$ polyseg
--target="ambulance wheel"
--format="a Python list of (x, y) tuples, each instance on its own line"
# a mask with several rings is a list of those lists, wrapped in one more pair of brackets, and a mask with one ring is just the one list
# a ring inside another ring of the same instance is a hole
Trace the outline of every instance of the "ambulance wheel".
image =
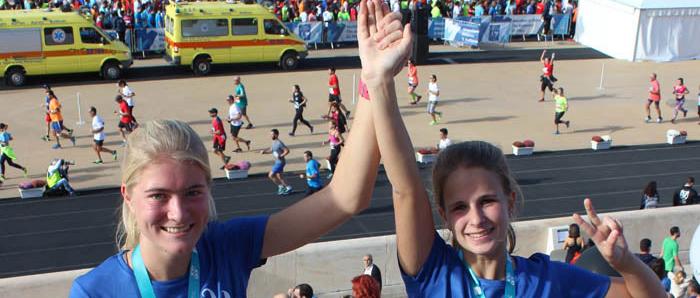
[(113, 62), (109, 62), (102, 66), (102, 75), (105, 80), (116, 80), (120, 78), (121, 76), (121, 69), (117, 63)]
[(200, 76), (204, 76), (208, 74), (211, 70), (211, 64), (210, 62), (207, 58), (201, 57), (195, 60), (193, 64), (193, 70), (195, 75)]
[(24, 70), (20, 67), (14, 67), (9, 70), (6, 74), (7, 82), (11, 85), (17, 87), (21, 86), (25, 83), (26, 79), (26, 76)]
[(280, 61), (280, 64), (283, 70), (292, 70), (296, 69), (299, 63), (298, 56), (296, 52), (290, 51), (291, 52), (286, 52), (282, 57)]

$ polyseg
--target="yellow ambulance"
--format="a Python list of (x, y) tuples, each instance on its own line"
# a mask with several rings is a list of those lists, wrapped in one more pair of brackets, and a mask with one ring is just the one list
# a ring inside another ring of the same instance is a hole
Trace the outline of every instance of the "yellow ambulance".
[(32, 10), (8, 10), (0, 11), (0, 76), (4, 77), (7, 83), (14, 86), (20, 86), (24, 84), (27, 76), (87, 72), (99, 72), (104, 79), (113, 80), (118, 79), (133, 62), (129, 48), (123, 43), (117, 40), (113, 40), (104, 32), (100, 28), (96, 27), (90, 18), (75, 12), (63, 12), (56, 10), (52, 11), (41, 9)]
[(276, 62), (283, 69), (288, 70), (295, 69), (308, 52), (304, 41), (292, 32), (271, 13), (261, 5), (223, 2), (172, 2), (166, 7), (165, 26), (165, 40), (166, 46), (164, 58), (171, 64), (190, 66), (196, 75), (205, 75), (210, 72), (212, 64), (265, 62)]

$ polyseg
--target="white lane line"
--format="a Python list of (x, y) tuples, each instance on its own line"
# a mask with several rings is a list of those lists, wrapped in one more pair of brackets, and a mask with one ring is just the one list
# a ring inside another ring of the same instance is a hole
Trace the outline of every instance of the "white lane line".
[(634, 162), (609, 163), (605, 163), (592, 165), (583, 166), (565, 167), (549, 168), (529, 170), (515, 171), (513, 172), (517, 174), (524, 173), (532, 173), (554, 171), (578, 170), (583, 169), (590, 169), (621, 166), (650, 164), (659, 163), (686, 162), (696, 160), (700, 160), (700, 157), (691, 157), (693, 158), (670, 159), (666, 159), (650, 160)]
[(541, 183), (530, 185), (522, 185), (519, 187), (523, 188), (555, 185), (577, 183), (582, 183), (604, 181), (610, 181), (624, 179), (640, 178), (649, 177), (668, 176), (680, 174), (691, 174), (698, 173), (698, 169), (693, 171), (683, 171), (670, 173), (656, 174), (639, 175), (627, 176), (621, 176), (605, 178), (593, 179), (580, 179), (568, 181), (564, 181), (547, 183)]
[(97, 209), (93, 209), (81, 210), (62, 212), (45, 214), (37, 215), (29, 215), (12, 217), (4, 218), (0, 218), (0, 222), (15, 220), (31, 219), (38, 218), (42, 218), (55, 216), (59, 216), (75, 214), (82, 214), (96, 212), (100, 212), (109, 210), (114, 211), (118, 208), (99, 208)]
[(109, 224), (91, 226), (87, 227), (71, 228), (54, 230), (38, 232), (23, 233), (9, 234), (0, 236), (0, 239), (4, 238), (17, 237), (34, 236), (50, 234), (65, 232), (75, 232), (88, 230), (95, 229), (99, 229), (109, 227), (113, 227), (117, 225), (116, 221), (115, 223)]
[[(555, 197), (548, 197), (533, 199), (527, 199), (523, 201), (525, 204), (533, 202), (547, 201), (560, 200), (564, 200), (568, 199), (577, 198), (583, 199), (587, 197), (594, 199), (599, 196), (612, 195), (625, 194), (630, 193), (637, 194), (641, 194), (640, 189), (635, 189), (631, 190), (619, 191), (596, 193), (592, 193), (572, 195), (563, 196)], [(658, 191), (665, 190), (673, 190), (679, 187), (665, 187), (661, 188), (657, 188)]]
[[(693, 145), (673, 146), (669, 145), (668, 147), (652, 148), (627, 149), (623, 150), (614, 150), (594, 151), (578, 153), (563, 154), (543, 155), (536, 155), (538, 154), (521, 159), (513, 156), (509, 156), (508, 161), (516, 161), (520, 160), (525, 161), (536, 159), (547, 159), (567, 157), (582, 156), (604, 155), (623, 154), (627, 154), (635, 152), (653, 151), (660, 150), (688, 149), (696, 148), (700, 148), (700, 145)], [(556, 151), (548, 151), (551, 152), (558, 152)]]
[(48, 248), (44, 248), (31, 250), (16, 251), (5, 253), (0, 253), (0, 257), (3, 257), (19, 255), (33, 253), (47, 252), (51, 251), (60, 250), (72, 249), (89, 247), (94, 246), (107, 245), (107, 244), (115, 246), (116, 250), (116, 245), (114, 241), (107, 242), (102, 242), (82, 244), (78, 245), (62, 246), (56, 246)]

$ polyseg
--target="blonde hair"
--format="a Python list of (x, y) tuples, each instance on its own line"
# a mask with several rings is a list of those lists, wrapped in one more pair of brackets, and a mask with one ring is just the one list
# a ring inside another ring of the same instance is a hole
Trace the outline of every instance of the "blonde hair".
[[(444, 186), (449, 176), (455, 171), (460, 168), (481, 168), (493, 172), (499, 177), (504, 193), (509, 194), (512, 192), (516, 194), (515, 199), (516, 203), (522, 196), (521, 189), (509, 169), (504, 156), (500, 149), (489, 143), (481, 141), (469, 141), (451, 145), (441, 151), (434, 166), (432, 174), (434, 202), (440, 210), (445, 210)], [(510, 223), (515, 218), (515, 205), (512, 210), (509, 210), (509, 220), (507, 232), (508, 251), (512, 253), (515, 247), (516, 241), (515, 233)], [(454, 247), (459, 247), (454, 238), (452, 242)]]
[[(188, 162), (198, 167), (203, 171), (208, 185), (212, 182), (207, 150), (196, 132), (186, 123), (175, 120), (154, 120), (142, 124), (134, 132), (129, 135), (125, 155), (121, 165), (122, 171), (122, 183), (125, 187), (128, 194), (140, 179), (143, 170), (149, 165), (158, 160), (171, 159), (180, 162)], [(126, 204), (124, 199), (121, 208), (121, 219), (116, 230), (116, 242), (119, 249), (126, 250), (133, 249), (138, 243), (140, 234), (135, 217)], [(209, 221), (216, 220), (216, 211), (214, 202), (210, 192), (207, 191), (209, 212)]]

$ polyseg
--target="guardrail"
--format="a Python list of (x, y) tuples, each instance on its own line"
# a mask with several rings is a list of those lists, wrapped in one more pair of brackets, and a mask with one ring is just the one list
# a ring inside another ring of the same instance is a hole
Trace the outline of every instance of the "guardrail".
[[(481, 43), (507, 44), (515, 36), (525, 36), (541, 34), (544, 24), (541, 19), (540, 15), (513, 15), (509, 16), (460, 17), (454, 19), (444, 18), (435, 18), (429, 19), (427, 38), (434, 40), (441, 40), (462, 46), (464, 45), (477, 46)], [(345, 21), (343, 22), (291, 22), (285, 24), (289, 29), (304, 40), (308, 45), (324, 45), (347, 42), (357, 42), (357, 24), (353, 21)], [(126, 30), (125, 41), (133, 53), (150, 52), (162, 52), (165, 48), (165, 34), (163, 28), (139, 28)], [(568, 35), (571, 21), (571, 14), (559, 14), (552, 17), (551, 28), (554, 35)], [(116, 37), (116, 32), (112, 30), (105, 30), (112, 35)]]

